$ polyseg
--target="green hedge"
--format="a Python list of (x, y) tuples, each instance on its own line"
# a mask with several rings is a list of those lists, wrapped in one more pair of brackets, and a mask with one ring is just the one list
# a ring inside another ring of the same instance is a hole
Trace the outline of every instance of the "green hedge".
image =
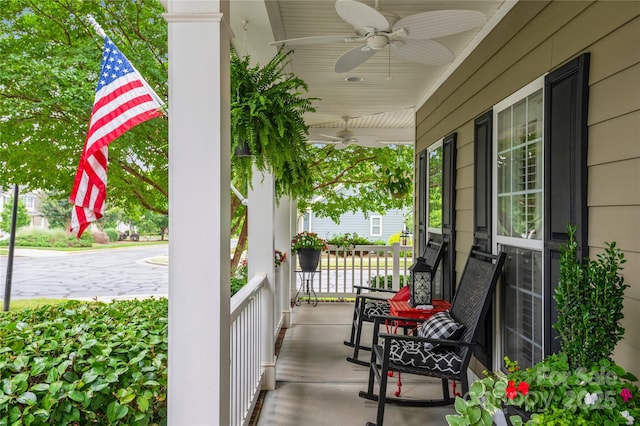
[(119, 241), (120, 233), (119, 231), (113, 228), (106, 228), (108, 229), (104, 229), (104, 233), (109, 237), (109, 242), (114, 242)]
[(365, 237), (361, 237), (356, 233), (347, 233), (345, 234), (338, 234), (327, 240), (327, 244), (333, 245), (337, 246), (341, 248), (349, 248), (356, 245), (370, 245), (373, 243)]
[(85, 425), (89, 424), (112, 425), (166, 425), (167, 360), (168, 342), (168, 304), (166, 299), (147, 299), (140, 301), (122, 301), (109, 304), (72, 301), (59, 305), (51, 305), (0, 315), (0, 426), (19, 425)]
[[(16, 232), (15, 246), (20, 247), (20, 246), (33, 247), (92, 247), (94, 240), (91, 231), (85, 231), (79, 240), (76, 237), (68, 235), (64, 229), (50, 229), (28, 228), (24, 228)], [(0, 240), (0, 246), (7, 246), (10, 239)]]
[[(392, 275), (384, 275), (382, 276), (372, 276), (369, 281), (369, 286), (375, 288), (392, 289)], [(399, 275), (399, 279), (400, 287), (402, 287), (406, 284), (409, 285), (409, 276)]]

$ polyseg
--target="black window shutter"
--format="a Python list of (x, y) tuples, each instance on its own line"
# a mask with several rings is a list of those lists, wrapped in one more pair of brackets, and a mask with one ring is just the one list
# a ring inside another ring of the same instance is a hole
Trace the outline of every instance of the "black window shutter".
[(454, 287), (456, 282), (455, 263), (455, 229), (456, 167), (456, 147), (457, 133), (452, 133), (444, 138), (443, 143), (443, 157), (442, 220), (442, 227), (443, 239), (446, 244), (446, 251), (442, 259), (443, 277), (443, 296), (447, 301), (452, 299)]
[[(492, 252), (492, 160), (492, 131), (493, 115), (492, 111), (488, 111), (476, 119), (474, 123), (474, 212), (473, 235), (473, 245), (486, 252)], [(492, 302), (483, 325), (480, 330), (474, 355), (482, 364), (489, 368), (491, 364), (493, 341), (493, 334), (494, 303)]]
[(557, 319), (556, 303), (553, 297), (559, 276), (560, 248), (568, 241), (567, 224), (578, 226), (576, 237), (579, 244), (579, 255), (583, 257), (588, 256), (587, 185), (587, 154), (588, 134), (587, 125), (589, 53), (585, 53), (548, 74), (545, 80), (545, 120), (544, 143), (545, 181), (544, 185), (545, 201), (544, 223), (545, 231), (545, 253), (544, 282), (546, 295), (545, 300), (545, 356), (560, 351), (560, 344), (552, 327)]
[(493, 118), (492, 111), (488, 111), (476, 119), (474, 125), (474, 219), (473, 244), (483, 251), (488, 252), (492, 252), (492, 124)]

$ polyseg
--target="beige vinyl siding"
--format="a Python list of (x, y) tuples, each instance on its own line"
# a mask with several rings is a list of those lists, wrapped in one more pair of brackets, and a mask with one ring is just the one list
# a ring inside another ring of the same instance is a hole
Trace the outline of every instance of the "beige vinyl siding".
[[(602, 122), (591, 124), (589, 127), (589, 140), (588, 163), (590, 167), (599, 164), (614, 162), (626, 159), (640, 158), (640, 111), (637, 110)], [(637, 33), (640, 34), (640, 28)]]
[(457, 268), (460, 273), (472, 241), (473, 211), (473, 125), (474, 119), (517, 90), (583, 52), (591, 52), (589, 108), (588, 187), (589, 241), (591, 258), (601, 251), (605, 241), (616, 241), (628, 260), (624, 272), (626, 282), (631, 286), (625, 293), (625, 339), (616, 350), (616, 360), (639, 376), (640, 370), (634, 358), (640, 347), (640, 328), (635, 326), (640, 320), (640, 1), (602, 1), (588, 2), (566, 1), (520, 1), (467, 59), (416, 113), (417, 153), (449, 133), (458, 132), (456, 188)]

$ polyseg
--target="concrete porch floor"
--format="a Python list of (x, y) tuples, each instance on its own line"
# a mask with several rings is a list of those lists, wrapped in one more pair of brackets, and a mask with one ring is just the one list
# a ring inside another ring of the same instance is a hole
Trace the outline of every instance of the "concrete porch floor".
[[(347, 362), (346, 358), (352, 354), (352, 349), (344, 345), (343, 341), (349, 338), (351, 320), (353, 312), (353, 303), (319, 303), (317, 307), (304, 303), (293, 308), (293, 326), (287, 330), (276, 362), (276, 390), (266, 392), (257, 422), (257, 426), (325, 426), (363, 426), (368, 421), (375, 422), (377, 403), (360, 398), (358, 392), (367, 388), (368, 368)], [(453, 406), (424, 408), (404, 407), (387, 404), (385, 411), (385, 426), (414, 426), (447, 425), (444, 416), (455, 412)], [(405, 375), (402, 379), (402, 395), (406, 397), (427, 398), (441, 398), (441, 381), (436, 379)], [(396, 378), (389, 378), (388, 393), (391, 397), (396, 388)], [(364, 333), (366, 345), (370, 342), (372, 327), (366, 324)], [(360, 359), (369, 359), (370, 352), (361, 353)]]

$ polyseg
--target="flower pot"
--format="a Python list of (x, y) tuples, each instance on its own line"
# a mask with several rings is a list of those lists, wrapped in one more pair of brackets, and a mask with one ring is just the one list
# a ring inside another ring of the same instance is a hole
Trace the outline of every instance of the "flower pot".
[(392, 193), (392, 198), (398, 199), (402, 199), (408, 197), (409, 194), (405, 192), (406, 193)]
[(508, 426), (513, 426), (509, 419), (512, 416), (519, 416), (522, 420), (525, 424), (530, 418), (530, 414), (519, 407), (511, 405), (503, 405), (503, 412)]
[(298, 260), (300, 267), (303, 272), (312, 272), (316, 270), (320, 260), (321, 250), (309, 249), (299, 249), (297, 253)]
[(238, 145), (235, 149), (235, 156), (238, 157), (249, 157), (253, 156), (253, 154), (250, 147), (248, 141), (244, 141)]

